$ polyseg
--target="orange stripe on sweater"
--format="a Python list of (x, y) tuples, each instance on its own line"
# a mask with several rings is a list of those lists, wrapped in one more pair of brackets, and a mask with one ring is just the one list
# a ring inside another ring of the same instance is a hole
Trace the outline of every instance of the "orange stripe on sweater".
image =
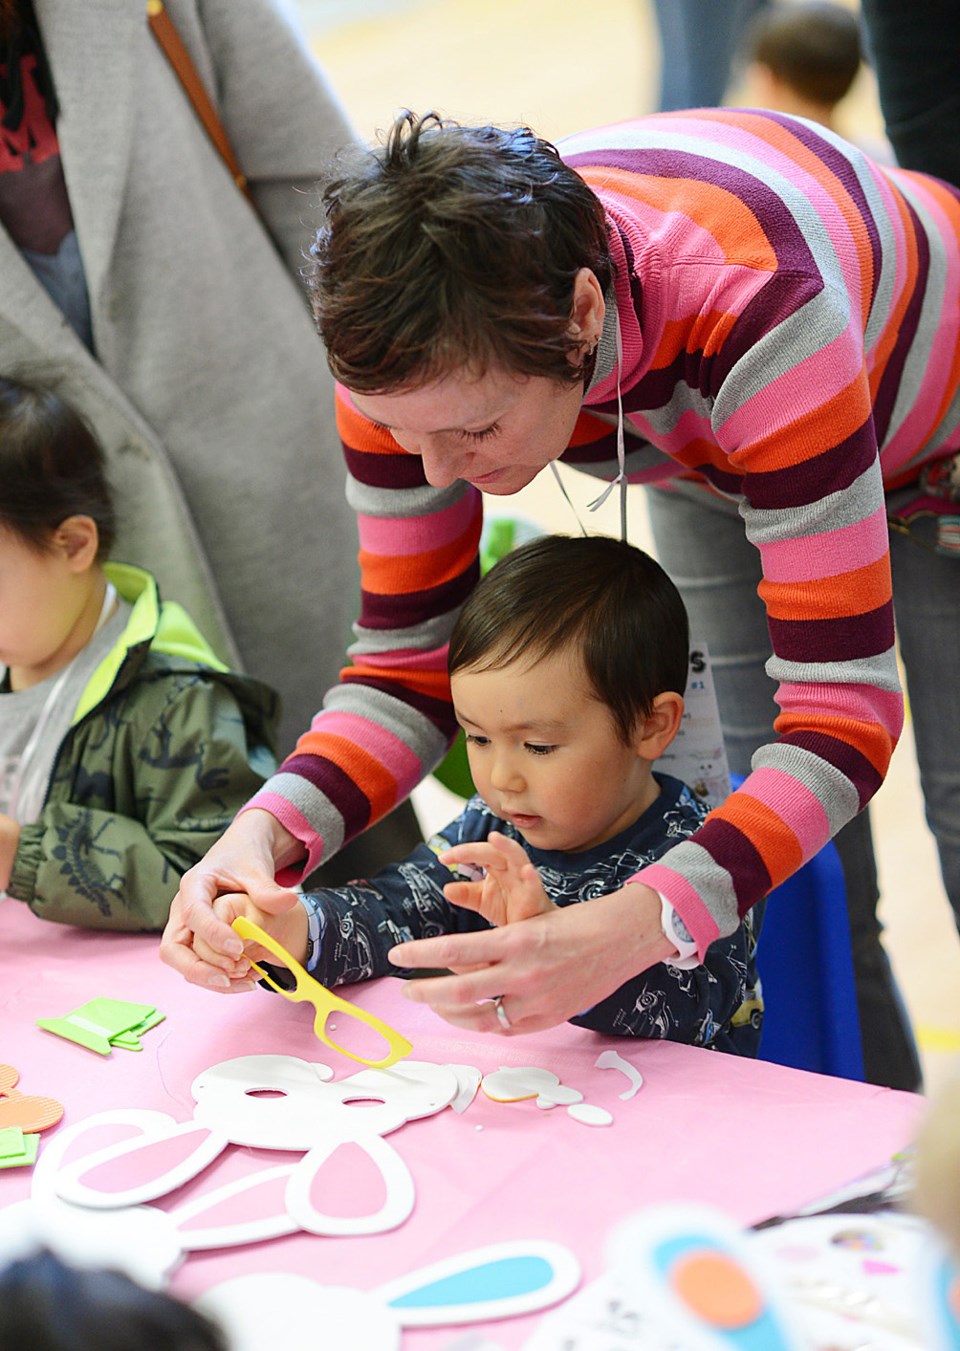
[[(862, 369), (846, 386), (831, 397), (766, 435), (731, 453), (730, 464), (736, 471), (758, 473), (786, 469), (815, 458), (827, 448), (835, 446), (858, 430), (871, 414), (872, 410), (865, 373)], [(773, 396), (766, 390), (765, 395), (769, 401)], [(813, 390), (810, 397), (817, 397), (818, 391)]]
[(385, 667), (364, 664), (362, 659), (354, 665), (345, 667), (340, 671), (341, 680), (348, 684), (351, 679), (361, 678), (372, 679), (383, 685), (393, 685), (397, 687), (397, 697), (402, 699), (404, 689), (446, 701), (450, 700), (450, 683), (446, 669), (438, 670), (405, 668), (401, 671), (393, 671)]
[(890, 310), (881, 336), (876, 346), (869, 380), (871, 399), (875, 396), (898, 338), (902, 321), (917, 284), (919, 267), (914, 223), (911, 219), (906, 201), (897, 189), (891, 182), (893, 202), (900, 219), (905, 239), (905, 249), (904, 258), (906, 269), (900, 292)]
[(869, 723), (839, 716), (819, 715), (814, 718), (803, 714), (780, 713), (774, 722), (775, 730), (780, 737), (806, 731), (812, 731), (831, 735), (860, 752), (870, 763), (881, 777), (885, 776), (897, 740), (879, 723)]
[(397, 781), (381, 762), (354, 741), (327, 733), (310, 731), (299, 738), (295, 753), (316, 755), (336, 765), (354, 781), (370, 802), (373, 819), (379, 818), (397, 804)]
[(367, 453), (396, 455), (405, 453), (387, 429), (379, 426), (361, 414), (339, 392), (336, 401), (336, 421), (339, 434), (344, 443), (352, 449)]
[(399, 595), (430, 589), (454, 579), (463, 574), (476, 556), (480, 532), (479, 518), (467, 533), (438, 548), (408, 555), (381, 555), (362, 550), (358, 554), (362, 575), (364, 591), (377, 595)]
[(741, 264), (771, 272), (777, 271), (776, 253), (766, 242), (765, 234), (757, 218), (743, 200), (722, 187), (692, 179), (667, 178), (600, 166), (579, 166), (577, 171), (593, 189), (616, 192), (627, 198), (644, 202), (667, 215), (683, 215), (708, 233), (726, 263)]
[(772, 809), (741, 790), (731, 795), (715, 815), (720, 816), (743, 833), (757, 850), (771, 876), (774, 887), (797, 870), (803, 862), (802, 849), (793, 831)]
[(881, 607), (889, 601), (892, 593), (892, 585), (889, 559), (886, 555), (871, 564), (828, 578), (821, 578), (808, 582), (774, 582), (763, 579), (758, 588), (758, 593), (763, 600), (771, 618), (783, 620), (809, 620), (840, 619), (866, 614)]

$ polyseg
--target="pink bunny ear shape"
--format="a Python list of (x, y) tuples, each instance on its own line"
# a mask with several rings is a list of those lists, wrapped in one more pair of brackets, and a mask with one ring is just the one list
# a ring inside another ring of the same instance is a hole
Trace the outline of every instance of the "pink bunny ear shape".
[[(385, 1232), (402, 1224), (412, 1212), (415, 1199), (414, 1184), (406, 1164), (394, 1148), (379, 1135), (364, 1136), (345, 1141), (341, 1135), (331, 1134), (307, 1153), (292, 1170), (286, 1193), (286, 1208), (304, 1230), (321, 1235), (350, 1235)], [(340, 1180), (349, 1176), (359, 1198), (370, 1194), (371, 1183), (376, 1199), (347, 1213)], [(324, 1193), (329, 1187), (331, 1205), (325, 1204)]]
[(286, 1210), (285, 1196), (287, 1184), (296, 1164), (283, 1164), (240, 1178), (208, 1192), (168, 1212), (185, 1251), (234, 1246), (261, 1241), (297, 1232), (301, 1226)]
[(228, 1142), (225, 1137), (191, 1121), (174, 1126), (165, 1134), (150, 1138), (129, 1140), (108, 1147), (63, 1168), (56, 1181), (56, 1193), (63, 1200), (73, 1204), (102, 1208), (131, 1206), (159, 1197), (179, 1187), (194, 1177), (222, 1152)]
[(264, 1272), (233, 1278), (211, 1288), (195, 1301), (195, 1307), (218, 1322), (228, 1336), (231, 1351), (260, 1351), (276, 1343), (281, 1320), (283, 1343), (289, 1347), (328, 1347), (340, 1351), (400, 1351), (402, 1335), (400, 1324), (384, 1306), (365, 1292), (321, 1285), (309, 1277), (279, 1272)]

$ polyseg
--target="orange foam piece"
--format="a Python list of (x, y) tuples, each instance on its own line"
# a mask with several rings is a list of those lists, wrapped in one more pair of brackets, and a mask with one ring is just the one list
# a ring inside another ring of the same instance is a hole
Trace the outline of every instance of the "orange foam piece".
[(19, 1080), (19, 1073), (14, 1067), (4, 1064), (0, 1064), (0, 1095), (9, 1093), (14, 1089)]
[(15, 1094), (0, 1100), (0, 1129), (11, 1127), (18, 1127), (26, 1133), (36, 1133), (56, 1125), (62, 1118), (64, 1110), (62, 1104), (52, 1098)]
[(693, 1312), (713, 1326), (731, 1330), (749, 1326), (760, 1317), (764, 1304), (762, 1295), (752, 1280), (735, 1259), (712, 1250), (700, 1250), (678, 1260), (671, 1273), (671, 1282), (677, 1294)]

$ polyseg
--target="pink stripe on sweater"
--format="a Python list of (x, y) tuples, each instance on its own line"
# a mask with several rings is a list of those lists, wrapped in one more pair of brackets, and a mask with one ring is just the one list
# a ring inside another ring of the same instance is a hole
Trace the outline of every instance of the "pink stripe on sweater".
[(756, 770), (746, 779), (739, 791), (748, 794), (776, 813), (793, 832), (800, 846), (804, 862), (812, 858), (831, 837), (830, 823), (822, 804), (812, 792), (796, 779), (783, 771), (768, 767)]
[[(446, 670), (448, 650), (448, 643), (439, 648), (423, 651), (415, 649), (404, 649), (378, 653), (365, 653), (359, 658), (364, 666), (377, 667), (392, 670)], [(326, 718), (325, 713), (318, 716)]]
[(759, 546), (765, 580), (777, 583), (795, 583), (830, 578), (859, 569), (875, 562), (887, 553), (889, 536), (885, 508), (882, 504), (875, 512), (865, 519), (837, 529), (794, 539), (774, 541)]
[(900, 737), (904, 719), (904, 702), (901, 693), (883, 690), (867, 684), (799, 683), (785, 682), (779, 685), (775, 698), (783, 711), (792, 714), (808, 715), (818, 721), (826, 715), (846, 718), (858, 723), (877, 723), (894, 738)]
[(356, 744), (382, 764), (402, 788), (405, 792), (419, 782), (424, 772), (422, 761), (403, 741), (391, 732), (360, 715), (340, 710), (328, 710), (315, 719), (313, 727), (327, 734), (341, 737)]
[(273, 792), (264, 790), (256, 794), (241, 810), (241, 814), (252, 809), (261, 809), (269, 812), (293, 835), (304, 845), (307, 851), (306, 858), (277, 871), (275, 879), (280, 886), (292, 886), (310, 874), (323, 860), (323, 840), (313, 830), (306, 818), (286, 799)]
[(440, 548), (461, 537), (482, 509), (480, 492), (472, 488), (444, 511), (413, 517), (374, 517), (362, 514), (358, 516), (360, 547), (370, 553), (396, 557), (405, 557)]
[(673, 906), (698, 946), (698, 954), (702, 960), (709, 946), (719, 935), (719, 929), (697, 892), (686, 878), (658, 861), (627, 879), (627, 883), (634, 881), (640, 882), (664, 895)]

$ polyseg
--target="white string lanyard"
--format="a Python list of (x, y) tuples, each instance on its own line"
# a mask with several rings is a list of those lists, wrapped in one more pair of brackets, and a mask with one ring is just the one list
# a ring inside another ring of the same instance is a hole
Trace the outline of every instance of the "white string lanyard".
[[(624, 421), (621, 388), (621, 378), (623, 366), (623, 347), (619, 311), (615, 311), (615, 330), (617, 363), (616, 372), (617, 422), (616, 437), (618, 473), (606, 486), (599, 496), (588, 504), (588, 510), (595, 511), (600, 508), (618, 485), (620, 489), (620, 532), (622, 542), (627, 543), (627, 491), (628, 483), (625, 466), (625, 448)], [(550, 461), (550, 467), (564, 497), (576, 518), (582, 534), (586, 536), (587, 532), (564, 485), (555, 461)]]
[[(7, 813), (21, 824), (31, 824), (17, 817), (22, 787), (32, 760), (40, 743), (70, 673), (72, 660), (58, 675), (45, 700), (33, 730), (21, 755), (11, 789)], [(90, 640), (98, 633), (113, 613), (117, 602), (117, 593), (112, 583), (107, 582), (98, 620)]]

